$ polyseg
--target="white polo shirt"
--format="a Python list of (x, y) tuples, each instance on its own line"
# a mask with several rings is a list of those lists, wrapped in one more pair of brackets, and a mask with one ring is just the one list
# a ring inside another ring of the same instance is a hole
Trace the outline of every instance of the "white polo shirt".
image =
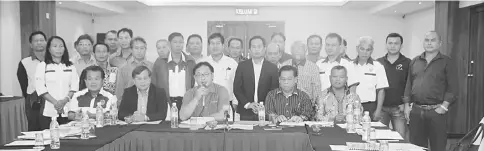
[(38, 60), (33, 54), (33, 56), (22, 59), (21, 62), (23, 65), (27, 74), (28, 84), (26, 91), (27, 94), (31, 94), (35, 91), (35, 77), (36, 71), (38, 64), (42, 61)]
[(358, 64), (357, 61), (357, 57), (354, 62), (354, 65), (357, 76), (360, 83), (356, 90), (356, 92), (359, 96), (361, 100), (361, 103), (372, 102), (376, 101), (377, 95), (377, 90), (389, 87), (387, 77), (384, 66), (379, 62), (370, 58), (366, 64), (362, 65)]
[(233, 86), (235, 74), (238, 64), (235, 60), (231, 58), (224, 55), (222, 55), (222, 58), (217, 62), (214, 60), (212, 56), (208, 56), (201, 59), (200, 58), (198, 63), (203, 62), (207, 62), (214, 67), (214, 77), (213, 82), (224, 87), (228, 90), (229, 94), (229, 99), (233, 101), (231, 102), (234, 104), (238, 104), (238, 102), (235, 97), (233, 91)]
[[(57, 64), (57, 63), (46, 64), (45, 62), (40, 62), (37, 67), (35, 76), (36, 80), (36, 90), (40, 97), (41, 96), (47, 93), (51, 95), (55, 100), (61, 100), (67, 97), (70, 91), (74, 92), (78, 91), (79, 87), (79, 77), (76, 69), (74, 65), (68, 66), (62, 63)], [(53, 104), (48, 101), (45, 101), (45, 106), (43, 111), (43, 115), (49, 117), (57, 117), (59, 113), (58, 114)], [(67, 117), (67, 113), (68, 109), (66, 105), (64, 108), (65, 113), (61, 113), (63, 117)]]
[[(176, 64), (174, 70), (169, 69), (168, 71), (169, 73), (169, 91), (170, 97), (183, 97), (186, 91), (186, 85), (185, 87), (186, 78), (185, 80), (186, 74), (186, 67), (185, 67), (181, 69), (180, 68), (181, 65), (178, 64), (177, 66)], [(170, 54), (167, 61), (168, 64), (173, 61), (172, 59), (171, 52)], [(184, 55), (182, 53), (181, 57), (181, 61), (179, 62), (180, 64), (182, 60), (183, 61), (186, 63), (186, 59)]]
[(325, 90), (331, 86), (330, 79), (331, 69), (336, 66), (339, 65), (343, 66), (346, 68), (348, 77), (347, 84), (349, 86), (358, 83), (358, 79), (355, 77), (354, 68), (353, 62), (344, 58), (339, 57), (334, 61), (332, 62), (331, 63), (327, 57), (324, 59), (318, 60), (316, 64), (319, 68), (319, 73), (321, 81), (321, 90)]

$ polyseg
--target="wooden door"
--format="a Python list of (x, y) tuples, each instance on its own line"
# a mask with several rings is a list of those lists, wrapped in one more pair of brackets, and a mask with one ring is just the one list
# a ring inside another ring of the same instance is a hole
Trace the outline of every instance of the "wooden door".
[(470, 36), (470, 52), (469, 56), (471, 60), (470, 63), (470, 71), (468, 75), (469, 79), (469, 83), (468, 96), (469, 99), (468, 104), (468, 111), (467, 109), (469, 128), (475, 127), (480, 121), (484, 116), (484, 4), (481, 4), (472, 8), (471, 7)]
[(260, 36), (264, 38), (265, 39), (266, 47), (269, 42), (270, 44), (271, 37), (273, 33), (280, 32), (284, 33), (284, 29), (285, 29), (283, 21), (249, 21), (251, 22), (247, 22), (247, 42), (245, 45), (248, 49), (249, 47), (249, 40), (254, 36)]
[[(232, 38), (239, 38), (243, 40), (243, 43), (246, 43), (245, 38), (247, 34), (247, 26), (245, 22), (243, 21), (208, 21), (208, 31), (207, 36), (209, 36), (213, 33), (220, 33), (224, 36), (225, 40), (225, 50), (224, 54), (227, 54), (228, 41)], [(246, 50), (245, 46), (243, 49), (243, 55), (245, 54)], [(210, 53), (207, 48), (207, 55), (211, 54)]]

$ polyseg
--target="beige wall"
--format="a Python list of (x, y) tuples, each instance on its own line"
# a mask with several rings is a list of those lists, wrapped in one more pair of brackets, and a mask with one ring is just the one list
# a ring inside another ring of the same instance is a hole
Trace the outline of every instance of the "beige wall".
[(56, 14), (57, 18), (56, 23), (56, 29), (57, 35), (61, 37), (65, 40), (70, 56), (78, 55), (77, 51), (74, 48), (74, 43), (80, 35), (85, 34), (89, 34), (95, 39), (96, 34), (94, 34), (93, 26), (92, 22), (92, 18), (90, 14), (83, 13), (70, 10), (57, 7), (56, 10)]
[(432, 8), (425, 10), (408, 15), (406, 17), (404, 23), (405, 21), (404, 35), (403, 33), (404, 39), (404, 46), (403, 50), (407, 56), (407, 57), (412, 58), (416, 56), (421, 54), (424, 51), (422, 43), (424, 35), (427, 32), (435, 29), (435, 8)]
[(16, 75), (18, 64), (21, 59), (20, 32), (20, 6), (18, 1), (1, 1), (0, 4), (0, 43), (0, 91), (5, 95), (11, 95), (20, 96), (22, 95), (20, 87)]

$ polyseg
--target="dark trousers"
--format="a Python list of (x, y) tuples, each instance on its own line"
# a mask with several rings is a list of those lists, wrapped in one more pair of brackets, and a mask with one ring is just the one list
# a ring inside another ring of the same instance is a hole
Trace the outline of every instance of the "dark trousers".
[[(369, 111), (369, 114), (373, 122), (374, 116), (373, 118), (374, 114), (374, 113), (377, 107), (377, 103), (375, 102), (364, 102), (366, 103), (362, 103), (363, 109), (365, 111)], [(363, 114), (362, 116), (364, 116)]]
[(39, 120), (41, 113), (41, 103), (36, 93), (32, 93), (34, 94), (29, 94), (25, 99), (25, 113), (27, 118), (28, 124), (28, 130), (31, 131), (37, 131), (41, 130), (40, 126), (40, 122)]
[(424, 147), (428, 147), (429, 142), (431, 151), (445, 151), (447, 142), (447, 134), (446, 127), (447, 115), (445, 114), (442, 115), (435, 112), (435, 109), (427, 110), (421, 108), (413, 105), (412, 109), (410, 113), (410, 127), (409, 125), (410, 133), (410, 142), (413, 144)]
[(240, 120), (251, 121), (257, 121), (259, 120), (258, 115), (259, 114), (255, 114), (252, 110), (253, 109), (240, 109), (238, 110), (240, 115)]
[[(51, 117), (47, 117), (42, 115), (39, 116), (39, 121), (41, 130), (48, 129), (50, 128)], [(67, 124), (69, 121), (67, 117), (61, 117), (60, 113), (58, 117), (57, 118), (57, 122), (60, 124), (58, 125)]]

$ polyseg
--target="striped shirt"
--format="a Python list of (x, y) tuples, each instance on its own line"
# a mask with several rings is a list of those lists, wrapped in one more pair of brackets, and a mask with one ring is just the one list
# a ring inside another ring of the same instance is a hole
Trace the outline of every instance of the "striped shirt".
[(282, 62), (282, 66), (287, 65), (291, 65), (297, 68), (298, 70), (298, 75), (297, 88), (307, 93), (312, 101), (314, 103), (318, 95), (321, 91), (321, 80), (319, 76), (319, 69), (317, 65), (311, 61), (303, 60), (298, 64), (297, 64), (290, 59), (283, 63)]
[(145, 66), (152, 70), (154, 64), (146, 60), (144, 60), (140, 62), (133, 60), (127, 64), (120, 68), (119, 69), (117, 77), (115, 94), (118, 100), (118, 104), (120, 104), (121, 99), (124, 92), (124, 89), (130, 87), (134, 85), (134, 82), (132, 77), (132, 73), (135, 67), (136, 68), (138, 66)]
[(103, 86), (104, 90), (105, 90), (113, 94), (115, 93), (116, 87), (116, 83), (118, 71), (118, 67), (112, 67), (108, 65), (106, 69), (104, 69), (105, 75)]
[[(202, 101), (195, 108), (190, 117), (207, 117), (212, 116), (212, 115), (221, 111), (225, 105), (229, 105), (229, 95), (228, 90), (224, 87), (220, 85), (214, 83), (210, 84), (207, 88), (209, 92), (202, 100), (195, 100), (198, 101)], [(197, 90), (200, 86), (192, 88), (186, 92), (183, 98), (181, 109), (182, 110), (186, 110), (186, 105), (188, 105), (190, 101), (193, 101), (193, 99)]]
[(329, 121), (333, 121), (336, 116), (339, 115), (344, 115), (346, 112), (346, 106), (348, 103), (352, 103), (355, 101), (359, 100), (359, 96), (356, 94), (351, 93), (348, 88), (345, 88), (345, 90), (343, 98), (337, 98), (332, 88), (330, 87), (323, 91), (317, 101), (317, 105), (316, 118), (318, 120), (328, 119)]
[(277, 89), (270, 91), (267, 95), (265, 102), (266, 102), (265, 106), (266, 114), (271, 115), (283, 115), (287, 118), (291, 118), (293, 116), (302, 116), (306, 121), (310, 117), (313, 112), (312, 103), (308, 95), (304, 92), (296, 88), (291, 95), (286, 97), (283, 92), (281, 88), (277, 88)]
[(81, 76), (82, 71), (86, 68), (93, 65), (96, 65), (97, 60), (96, 62), (94, 55), (91, 54), (90, 58), (87, 62), (79, 55), (75, 56), (70, 60), (74, 65), (75, 66), (79, 76), (80, 74)]

